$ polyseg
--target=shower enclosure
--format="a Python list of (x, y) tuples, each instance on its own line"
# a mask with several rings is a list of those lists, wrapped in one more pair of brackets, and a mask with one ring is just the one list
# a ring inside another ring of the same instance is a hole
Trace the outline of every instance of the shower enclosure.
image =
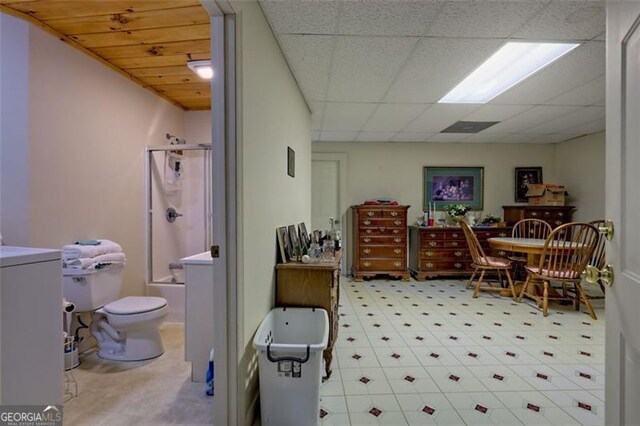
[(211, 144), (193, 145), (181, 145), (149, 146), (146, 150), (147, 160), (146, 164), (147, 220), (146, 240), (147, 266), (147, 294), (166, 298), (169, 302), (169, 320), (180, 321), (184, 319), (184, 274), (179, 259), (209, 250), (211, 242)]

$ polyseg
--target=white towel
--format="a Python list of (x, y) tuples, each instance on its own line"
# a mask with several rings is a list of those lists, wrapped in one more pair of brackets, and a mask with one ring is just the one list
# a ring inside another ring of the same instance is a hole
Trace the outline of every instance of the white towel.
[(95, 246), (91, 245), (79, 245), (75, 244), (67, 245), (62, 248), (62, 257), (64, 261), (84, 258), (91, 258), (105, 254), (122, 252), (122, 249), (120, 245), (112, 241), (104, 239), (103, 241), (101, 238), (101, 244)]
[(102, 263), (102, 264), (109, 263), (123, 263), (127, 260), (124, 253), (107, 253), (109, 254), (100, 255), (95, 257), (87, 258), (82, 258), (70, 260), (65, 260), (65, 267), (73, 269), (91, 269), (95, 268), (95, 265)]

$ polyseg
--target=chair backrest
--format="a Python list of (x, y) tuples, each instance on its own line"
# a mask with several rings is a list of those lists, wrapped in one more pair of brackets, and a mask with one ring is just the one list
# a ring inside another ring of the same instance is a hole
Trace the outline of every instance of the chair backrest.
[(598, 230), (592, 224), (575, 222), (562, 225), (554, 229), (547, 238), (540, 259), (539, 270), (547, 275), (554, 275), (558, 277), (569, 279), (578, 279), (581, 275), (590, 260), (598, 242), (599, 236)]
[(477, 265), (481, 265), (486, 264), (486, 257), (484, 252), (474, 232), (465, 221), (460, 223), (463, 230), (470, 252), (473, 262)]
[[(606, 252), (606, 237), (600, 233), (598, 241), (590, 260), (588, 264), (596, 267), (600, 270), (604, 268), (606, 260), (605, 258)], [(605, 225), (606, 221), (602, 219), (589, 222), (589, 223), (597, 228)]]
[(545, 221), (538, 219), (524, 219), (517, 222), (514, 226), (512, 232), (512, 238), (525, 238), (546, 239), (552, 230), (551, 226)]

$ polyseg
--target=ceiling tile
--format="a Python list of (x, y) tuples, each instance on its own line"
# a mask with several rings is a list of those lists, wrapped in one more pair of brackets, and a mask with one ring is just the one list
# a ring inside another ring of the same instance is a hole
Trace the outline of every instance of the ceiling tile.
[(545, 134), (556, 133), (569, 128), (589, 123), (605, 117), (605, 107), (601, 106), (593, 106), (589, 107), (586, 107), (558, 118), (551, 120), (524, 130), (528, 133), (540, 133)]
[(589, 40), (605, 31), (606, 15), (604, 2), (554, 0), (531, 20), (511, 36), (516, 38), (564, 40)]
[(477, 109), (480, 105), (460, 104), (435, 104), (430, 107), (404, 129), (402, 130), (409, 132), (427, 132), (438, 133), (463, 117), (470, 114), (473, 110)]
[(320, 139), (318, 140), (325, 141), (354, 141), (354, 140), (358, 133), (357, 131), (322, 131), (320, 135)]
[(434, 133), (418, 132), (420, 133), (406, 132), (399, 132), (391, 139), (395, 142), (425, 142), (429, 138), (434, 135)]
[(422, 103), (433, 103), (438, 101), (453, 87), (498, 49), (504, 41), (495, 39), (456, 39), (424, 38), (418, 42), (407, 63), (385, 98), (385, 102)]
[(513, 133), (522, 132), (527, 129), (548, 121), (561, 117), (581, 109), (580, 107), (566, 106), (537, 106), (520, 114), (495, 125), (485, 130), (486, 133)]
[(461, 142), (469, 138), (469, 134), (444, 133), (438, 133), (427, 139), (428, 142)]
[(543, 8), (546, 2), (542, 1), (527, 0), (526, 2), (518, 1), (447, 1), (437, 18), (427, 30), (427, 35), (432, 36), (485, 38), (490, 37), (508, 37)]
[(604, 118), (588, 123), (583, 124), (578, 126), (569, 128), (561, 131), (560, 133), (576, 134), (574, 133), (582, 134), (589, 134), (598, 132), (606, 129), (606, 120), (607, 119)]
[(589, 42), (578, 47), (569, 53), (527, 79), (508, 90), (491, 101), (492, 104), (542, 104), (557, 96), (592, 80), (604, 74), (606, 55), (604, 42)]
[(324, 130), (331, 131), (360, 131), (376, 107), (376, 104), (368, 103), (326, 103), (325, 107), (322, 128), (324, 134)]
[(382, 35), (405, 36), (419, 36), (424, 35), (428, 24), (433, 20), (442, 4), (435, 2), (395, 1), (356, 1), (352, 0), (343, 2), (342, 12), (340, 16), (338, 33), (345, 35)]
[(336, 28), (338, 12), (338, 5), (337, 1), (325, 0), (260, 0), (261, 6), (273, 29), (276, 33), (313, 34), (333, 34)]
[(595, 79), (547, 101), (546, 104), (553, 105), (581, 105), (585, 106), (597, 104), (600, 105), (604, 105), (606, 94), (606, 79), (604, 75)]
[(398, 131), (403, 129), (421, 113), (429, 105), (419, 104), (379, 104), (379, 106), (370, 118), (363, 130), (370, 131)]
[(325, 99), (328, 85), (331, 62), (331, 57), (335, 41), (333, 36), (301, 35), (281, 35), (279, 39), (281, 46), (305, 97), (308, 100), (321, 100)]
[(363, 132), (365, 131), (359, 133), (355, 140), (357, 141), (376, 142), (386, 142), (391, 140), (396, 133), (397, 132)]
[(311, 110), (311, 126), (312, 130), (321, 130), (322, 121), (324, 110), (324, 103), (318, 102), (308, 102)]
[(496, 105), (488, 104), (482, 106), (468, 116), (464, 117), (464, 121), (503, 121), (509, 118), (532, 108), (531, 106), (505, 105)]
[(418, 39), (411, 37), (351, 37), (339, 36), (334, 56), (329, 89), (329, 100), (338, 101), (346, 101), (373, 102), (381, 100), (396, 76), (400, 68), (405, 62), (411, 50)]

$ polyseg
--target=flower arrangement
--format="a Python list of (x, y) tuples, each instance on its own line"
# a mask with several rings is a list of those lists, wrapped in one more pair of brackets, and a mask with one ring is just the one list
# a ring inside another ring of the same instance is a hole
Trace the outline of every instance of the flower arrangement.
[(485, 215), (481, 223), (484, 224), (488, 225), (489, 224), (493, 224), (500, 223), (502, 220), (503, 219), (499, 216), (488, 214), (486, 215)]
[(445, 207), (445, 210), (449, 216), (454, 217), (459, 217), (463, 216), (472, 209), (469, 206), (461, 204), (452, 204)]

